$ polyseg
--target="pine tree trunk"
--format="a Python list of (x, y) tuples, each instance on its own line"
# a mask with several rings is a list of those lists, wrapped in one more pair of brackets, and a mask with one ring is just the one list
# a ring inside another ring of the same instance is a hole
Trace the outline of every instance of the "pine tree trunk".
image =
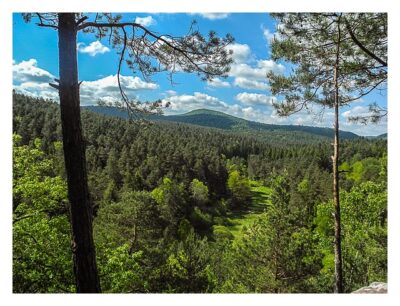
[(80, 104), (77, 63), (76, 38), (77, 32), (74, 13), (58, 13), (59, 29), (58, 28), (59, 41), (59, 73), (60, 77), (59, 86), (64, 157), (67, 176), (68, 190), (68, 197), (70, 204), (70, 209), (72, 233), (72, 247), (77, 293), (93, 293), (100, 292), (100, 287), (96, 263), (95, 251), (92, 230), (92, 210), (87, 180), (85, 150), (82, 132), (80, 116)]
[(333, 166), (333, 196), (334, 200), (335, 238), (334, 248), (335, 260), (335, 293), (343, 293), (342, 253), (341, 252), (341, 217), (340, 210), (339, 187), (339, 173), (338, 169), (339, 153), (339, 103), (340, 105), (339, 94), (338, 80), (339, 74), (339, 60), (340, 48), (339, 50), (340, 42), (340, 18), (339, 16), (338, 25), (338, 37), (336, 55), (336, 61), (334, 69), (334, 84), (335, 88), (334, 105), (334, 155), (332, 156)]

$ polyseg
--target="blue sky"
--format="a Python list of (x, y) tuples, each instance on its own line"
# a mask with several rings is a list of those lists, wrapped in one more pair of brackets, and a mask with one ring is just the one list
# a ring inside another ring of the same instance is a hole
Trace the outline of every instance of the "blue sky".
[[(194, 18), (198, 23), (197, 27), (203, 34), (214, 29), (220, 37), (230, 33), (235, 38), (235, 42), (231, 47), (235, 61), (227, 79), (216, 79), (212, 82), (203, 82), (195, 74), (176, 73), (173, 86), (165, 73), (154, 75), (151, 80), (145, 81), (140, 73), (134, 73), (125, 67), (122, 71), (122, 80), (130, 96), (149, 101), (160, 99), (171, 103), (171, 107), (165, 110), (165, 114), (177, 114), (200, 108), (214, 109), (253, 121), (278, 124), (296, 124), (332, 127), (333, 112), (327, 109), (322, 118), (302, 112), (286, 118), (278, 118), (270, 102), (277, 99), (270, 94), (265, 74), (271, 70), (284, 73), (288, 71), (288, 67), (270, 60), (269, 40), (276, 30), (276, 23), (267, 13), (169, 14), (124, 13), (123, 18), (130, 21), (134, 20), (161, 34), (184, 35), (188, 30)], [(13, 14), (13, 83), (16, 90), (31, 95), (57, 99), (57, 92), (48, 86), (48, 82), (58, 75), (58, 56), (57, 33), (54, 29), (36, 27), (35, 22), (25, 23), (20, 14)], [(108, 43), (108, 38), (98, 42), (92, 34), (78, 33), (78, 53), (79, 79), (83, 81), (81, 88), (81, 105), (96, 104), (98, 99), (109, 101), (119, 98), (115, 78), (118, 62), (118, 56)], [(341, 129), (355, 132), (360, 135), (378, 135), (386, 132), (387, 122), (365, 126), (348, 122), (347, 117), (352, 115), (366, 113), (368, 103), (375, 102), (385, 107), (387, 103), (386, 92), (375, 92), (348, 107), (341, 108)]]

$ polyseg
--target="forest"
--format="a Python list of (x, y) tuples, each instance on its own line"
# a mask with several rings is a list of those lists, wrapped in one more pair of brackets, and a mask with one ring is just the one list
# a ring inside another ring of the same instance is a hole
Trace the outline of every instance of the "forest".
[[(93, 231), (100, 282), (103, 292), (116, 293), (325, 293), (334, 291), (334, 228), (332, 190), (332, 144), (328, 141), (302, 141), (283, 143), (276, 137), (261, 137), (255, 132), (237, 133), (221, 129), (164, 121), (136, 123), (125, 119), (99, 114), (83, 109), (81, 114), (85, 144), (89, 187), (93, 213)], [(45, 293), (76, 292), (71, 246), (70, 216), (59, 105), (52, 101), (13, 93), (13, 292)], [(344, 292), (351, 292), (372, 282), (387, 282), (387, 141), (383, 138), (371, 139), (359, 137), (342, 141), (339, 162), (340, 192), (342, 215), (342, 244)]]

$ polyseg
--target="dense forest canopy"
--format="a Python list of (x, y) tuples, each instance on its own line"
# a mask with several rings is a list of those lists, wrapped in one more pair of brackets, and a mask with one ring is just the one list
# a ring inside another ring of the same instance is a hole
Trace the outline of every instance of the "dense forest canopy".
[[(332, 240), (333, 222), (332, 218), (331, 161), (329, 155), (331, 144), (326, 142), (284, 144), (273, 137), (263, 139), (252, 133), (241, 133), (174, 122), (152, 122), (139, 126), (126, 120), (83, 111), (82, 121), (85, 138), (89, 185), (94, 209), (94, 233), (101, 286), (105, 292), (332, 292), (334, 273)], [(13, 94), (13, 130), (14, 134), (13, 165), (13, 277), (14, 292), (75, 292), (70, 249), (70, 236), (67, 194), (62, 152), (59, 105), (51, 101)], [(350, 292), (374, 281), (387, 281), (387, 139), (356, 138), (344, 141), (340, 158), (341, 193), (343, 214), (343, 251), (345, 292)]]
[[(334, 133), (332, 128), (297, 125), (288, 125), (266, 124), (258, 122), (245, 120), (225, 113), (207, 109), (198, 109), (184, 114), (176, 115), (141, 115), (141, 118), (153, 121), (162, 121), (186, 123), (200, 126), (211, 127), (231, 131), (236, 134), (241, 134), (250, 135), (258, 139), (271, 141), (275, 143), (288, 144), (296, 144), (314, 143), (331, 140)], [(116, 107), (104, 106), (86, 106), (85, 109), (98, 113), (121, 118), (129, 118), (128, 112)], [(342, 139), (352, 139), (360, 137), (352, 132), (344, 131), (340, 131), (340, 135)]]

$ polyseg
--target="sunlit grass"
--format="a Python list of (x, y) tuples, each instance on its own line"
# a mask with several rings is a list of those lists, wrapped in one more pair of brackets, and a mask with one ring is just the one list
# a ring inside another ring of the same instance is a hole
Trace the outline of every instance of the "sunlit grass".
[(226, 220), (226, 226), (236, 239), (241, 237), (242, 233), (242, 228), (250, 226), (258, 217), (262, 213), (267, 210), (269, 205), (271, 205), (270, 200), (270, 196), (272, 191), (269, 187), (263, 186), (260, 182), (254, 181), (250, 181), (252, 193), (252, 202), (250, 206), (246, 210), (238, 211), (231, 212), (228, 216)]

